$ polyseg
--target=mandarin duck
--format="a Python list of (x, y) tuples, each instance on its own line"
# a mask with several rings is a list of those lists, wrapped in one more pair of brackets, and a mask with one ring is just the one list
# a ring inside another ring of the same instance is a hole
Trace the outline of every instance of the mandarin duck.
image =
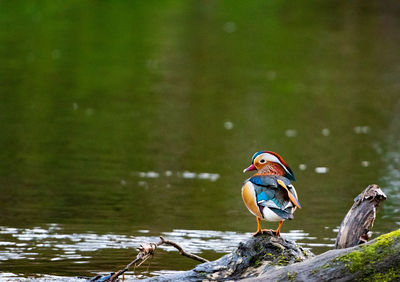
[[(271, 231), (280, 237), (280, 230), (284, 220), (293, 219), (293, 214), (296, 208), (302, 208), (298, 200), (296, 190), (289, 180), (296, 181), (293, 172), (283, 159), (276, 153), (269, 151), (261, 151), (254, 154), (252, 158), (252, 164), (242, 172), (257, 170), (255, 174), (244, 182), (242, 189), (242, 197), (245, 204), (248, 209), (257, 219), (257, 231), (252, 235), (255, 236), (266, 231)], [(279, 222), (279, 227), (275, 230), (261, 229), (260, 220)]]

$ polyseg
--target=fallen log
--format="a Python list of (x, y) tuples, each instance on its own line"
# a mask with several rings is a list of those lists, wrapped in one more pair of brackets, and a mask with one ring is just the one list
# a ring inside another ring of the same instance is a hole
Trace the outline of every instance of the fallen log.
[(381, 236), (365, 244), (349, 248), (332, 250), (317, 256), (313, 256), (291, 241), (268, 234), (249, 239), (246, 243), (241, 243), (236, 251), (215, 261), (201, 264), (188, 271), (146, 279), (145, 281), (201, 281), (206, 280), (217, 281), (246, 279), (246, 281), (352, 281), (359, 280), (382, 281), (400, 281), (400, 229)]
[(300, 263), (289, 265), (283, 268), (273, 269), (256, 278), (252, 279), (248, 281), (264, 281), (268, 278), (268, 281), (400, 281), (400, 229), (384, 235), (383, 235), (365, 244), (349, 248), (332, 250)]

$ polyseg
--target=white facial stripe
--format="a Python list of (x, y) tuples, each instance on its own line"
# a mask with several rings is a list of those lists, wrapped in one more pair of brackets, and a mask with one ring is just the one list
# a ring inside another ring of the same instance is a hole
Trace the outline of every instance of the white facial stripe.
[(280, 164), (284, 169), (287, 173), (291, 174), (278, 158), (274, 155), (268, 153), (264, 153), (262, 154), (258, 157), (256, 157), (260, 159), (259, 160), (262, 158), (266, 160), (267, 161), (274, 162)]

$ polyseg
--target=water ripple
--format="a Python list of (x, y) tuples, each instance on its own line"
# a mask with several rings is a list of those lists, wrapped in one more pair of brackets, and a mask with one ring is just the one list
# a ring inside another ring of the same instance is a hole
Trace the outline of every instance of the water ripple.
[(155, 172), (154, 171), (142, 172), (132, 173), (133, 175), (137, 174), (139, 177), (152, 179), (153, 178), (158, 178), (162, 175), (164, 175), (168, 177), (172, 177), (174, 176), (180, 178), (189, 179), (193, 179), (208, 180), (214, 182), (219, 179), (220, 175), (217, 173), (210, 173), (206, 172), (198, 173), (187, 171), (179, 172), (179, 171), (174, 173), (174, 172), (168, 170), (163, 173)]
[(400, 195), (400, 169), (399, 171), (400, 163), (400, 153), (396, 151), (386, 152), (384, 160), (386, 161), (387, 165), (385, 172), (385, 176), (381, 179), (384, 184), (382, 188), (383, 192), (389, 197), (383, 206), (385, 213), (384, 217), (388, 217), (396, 219), (400, 219), (399, 214), (400, 207), (399, 203)]
[[(145, 236), (150, 232), (147, 230), (138, 230), (139, 236), (131, 236), (120, 234), (106, 234), (84, 233), (63, 234), (61, 227), (52, 224), (48, 229), (39, 227), (27, 228), (0, 227), (1, 240), (0, 249), (0, 261), (11, 260), (30, 259), (34, 259), (42, 253), (49, 249), (55, 251), (53, 257), (48, 258), (52, 261), (63, 260), (74, 260), (84, 263), (91, 258), (89, 254), (102, 249), (138, 248), (142, 243), (149, 242), (155, 242), (159, 241), (159, 237), (155, 236)], [(231, 231), (196, 230), (175, 229), (169, 232), (164, 232), (160, 234), (170, 240), (179, 242), (183, 248), (189, 252), (196, 253), (200, 253), (204, 251), (213, 251), (219, 253), (226, 253), (235, 249), (240, 242), (249, 238), (252, 233), (239, 233)], [(287, 233), (282, 233), (282, 236), (290, 240), (300, 240), (299, 244), (307, 248), (322, 247), (330, 247), (334, 246), (330, 242), (326, 244), (320, 243), (315, 243), (317, 238), (302, 230), (292, 230)], [(166, 251), (177, 251), (169, 246), (160, 246), (160, 248)]]

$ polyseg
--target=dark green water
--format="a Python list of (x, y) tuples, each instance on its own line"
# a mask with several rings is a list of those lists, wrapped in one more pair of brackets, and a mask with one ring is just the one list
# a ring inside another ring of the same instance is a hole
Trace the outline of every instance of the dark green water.
[[(318, 253), (331, 249), (337, 228), (356, 195), (369, 184), (378, 183), (389, 197), (380, 210), (373, 230), (378, 234), (399, 228), (400, 171), (400, 4), (395, 1), (306, 1), (299, 3), (276, 1), (0, 1), (0, 273), (0, 277), (61, 277), (91, 276), (120, 269), (135, 257), (138, 243), (154, 241), (161, 235), (180, 242), (188, 249), (209, 259), (219, 258), (256, 229), (256, 219), (247, 211), (240, 196), (241, 184), (250, 175), (242, 173), (254, 152), (267, 149), (278, 152), (292, 168), (297, 178), (296, 186), (303, 209), (296, 212), (294, 220), (283, 224), (283, 236), (292, 239)], [(196, 264), (179, 256), (170, 249), (162, 249), (154, 258), (147, 273), (145, 265), (135, 272), (136, 277), (156, 275), (165, 270), (180, 270), (192, 268)], [(265, 227), (276, 228), (275, 223), (264, 223)]]

